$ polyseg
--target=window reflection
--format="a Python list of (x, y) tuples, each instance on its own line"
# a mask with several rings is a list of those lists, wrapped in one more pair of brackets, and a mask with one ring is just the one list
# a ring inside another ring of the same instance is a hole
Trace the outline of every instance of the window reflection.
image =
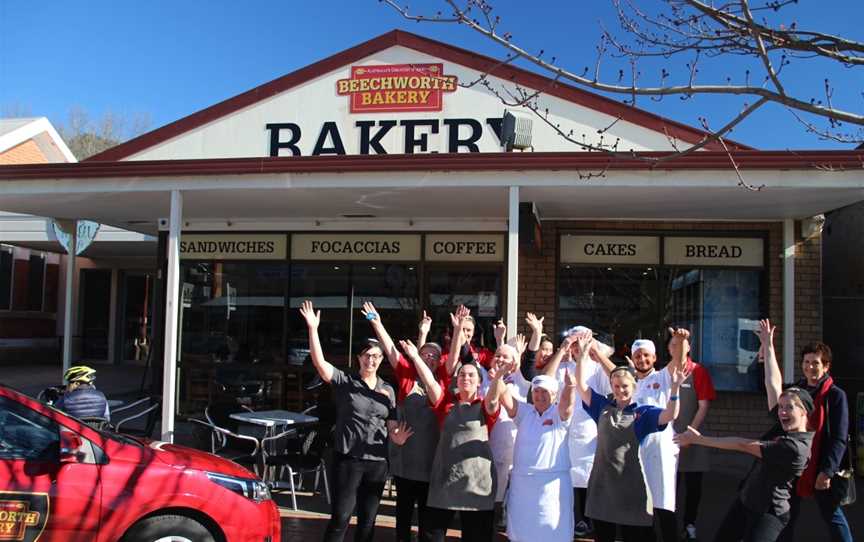
[(476, 322), (474, 340), (475, 345), (495, 349), (494, 327), (498, 319), (502, 317), (501, 280), (501, 269), (427, 269), (428, 279), (428, 306), (424, 308), (432, 319), (432, 329), (428, 340), (438, 342), (446, 349), (449, 343), (450, 315), (458, 305), (464, 305), (469, 309)]

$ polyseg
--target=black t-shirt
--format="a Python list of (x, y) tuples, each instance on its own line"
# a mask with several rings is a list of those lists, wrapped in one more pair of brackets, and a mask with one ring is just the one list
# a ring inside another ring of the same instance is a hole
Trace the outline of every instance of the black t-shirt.
[(369, 388), (359, 376), (347, 373), (336, 368), (330, 383), (332, 387), (337, 410), (334, 438), (334, 444), (336, 452), (359, 459), (382, 461), (387, 460), (387, 420), (396, 420), (396, 395), (392, 387), (379, 377), (374, 390)]
[(783, 432), (772, 440), (761, 441), (762, 459), (756, 461), (745, 481), (741, 491), (741, 499), (746, 508), (755, 513), (769, 513), (776, 516), (781, 516), (789, 512), (789, 502), (797, 479), (805, 469), (810, 455), (810, 448), (813, 436), (812, 432), (798, 432), (788, 433)]

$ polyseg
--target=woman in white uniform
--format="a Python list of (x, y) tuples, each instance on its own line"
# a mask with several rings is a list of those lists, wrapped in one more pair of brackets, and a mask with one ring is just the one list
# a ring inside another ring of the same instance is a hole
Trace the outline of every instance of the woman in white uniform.
[(542, 375), (535, 377), (531, 383), (532, 404), (514, 400), (507, 392), (502, 397), (502, 405), (519, 428), (515, 442), (508, 500), (507, 536), (510, 541), (517, 542), (541, 540), (545, 542), (571, 542), (573, 535), (572, 497), (569, 473), (568, 441), (567, 432), (574, 409), (576, 384), (574, 376), (568, 372), (565, 376), (565, 384), (558, 402), (559, 383), (553, 377)]
[[(577, 536), (583, 536), (591, 532), (590, 522), (585, 514), (589, 476), (593, 465), (597, 439), (597, 424), (582, 408), (577, 408), (573, 414), (568, 433), (569, 439), (568, 446), (570, 462), (570, 474), (573, 491), (573, 502), (578, 505), (578, 510), (573, 509), (576, 520), (574, 531)], [(578, 359), (580, 355), (579, 347), (575, 340), (576, 333), (590, 330), (582, 326), (576, 326), (566, 331), (561, 346), (551, 357), (543, 370), (544, 374), (556, 378), (560, 386), (564, 386), (564, 376), (569, 372), (575, 375), (576, 365), (573, 359)], [(593, 339), (590, 348), (590, 356), (585, 363), (588, 376), (588, 387), (600, 395), (606, 396), (612, 393), (607, 374), (615, 365), (607, 358), (612, 352), (612, 348)]]
[[(639, 450), (654, 508), (653, 514), (656, 537), (658, 542), (678, 542), (678, 532), (675, 511), (677, 468), (679, 449), (673, 440), (674, 430), (671, 424), (662, 431), (647, 435)], [(654, 367), (657, 360), (655, 344), (651, 340), (641, 339), (634, 341), (631, 348), (632, 362), (636, 371), (637, 382), (634, 397), (635, 403), (639, 406), (665, 407), (672, 395), (678, 395), (672, 393), (672, 374), (677, 370), (686, 366), (686, 356), (682, 347), (689, 337), (689, 331), (682, 329), (670, 330), (673, 336), (683, 338), (674, 342), (677, 346), (670, 362), (666, 367), (658, 371)]]

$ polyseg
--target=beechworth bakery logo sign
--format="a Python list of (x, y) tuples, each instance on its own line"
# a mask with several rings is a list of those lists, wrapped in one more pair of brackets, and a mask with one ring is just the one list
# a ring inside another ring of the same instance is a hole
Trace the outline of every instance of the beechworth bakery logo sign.
[(443, 94), (456, 91), (458, 81), (456, 76), (443, 74), (443, 64), (402, 64), (396, 65), (352, 66), (350, 79), (342, 79), (337, 82), (337, 94), (350, 97), (350, 113), (441, 111), (443, 106)]

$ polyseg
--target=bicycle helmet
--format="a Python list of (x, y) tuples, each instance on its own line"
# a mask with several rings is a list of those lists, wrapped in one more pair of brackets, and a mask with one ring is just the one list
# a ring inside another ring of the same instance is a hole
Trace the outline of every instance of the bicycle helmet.
[(64, 380), (68, 383), (76, 382), (87, 383), (92, 383), (95, 379), (96, 370), (87, 366), (80, 365), (71, 367), (64, 372)]

